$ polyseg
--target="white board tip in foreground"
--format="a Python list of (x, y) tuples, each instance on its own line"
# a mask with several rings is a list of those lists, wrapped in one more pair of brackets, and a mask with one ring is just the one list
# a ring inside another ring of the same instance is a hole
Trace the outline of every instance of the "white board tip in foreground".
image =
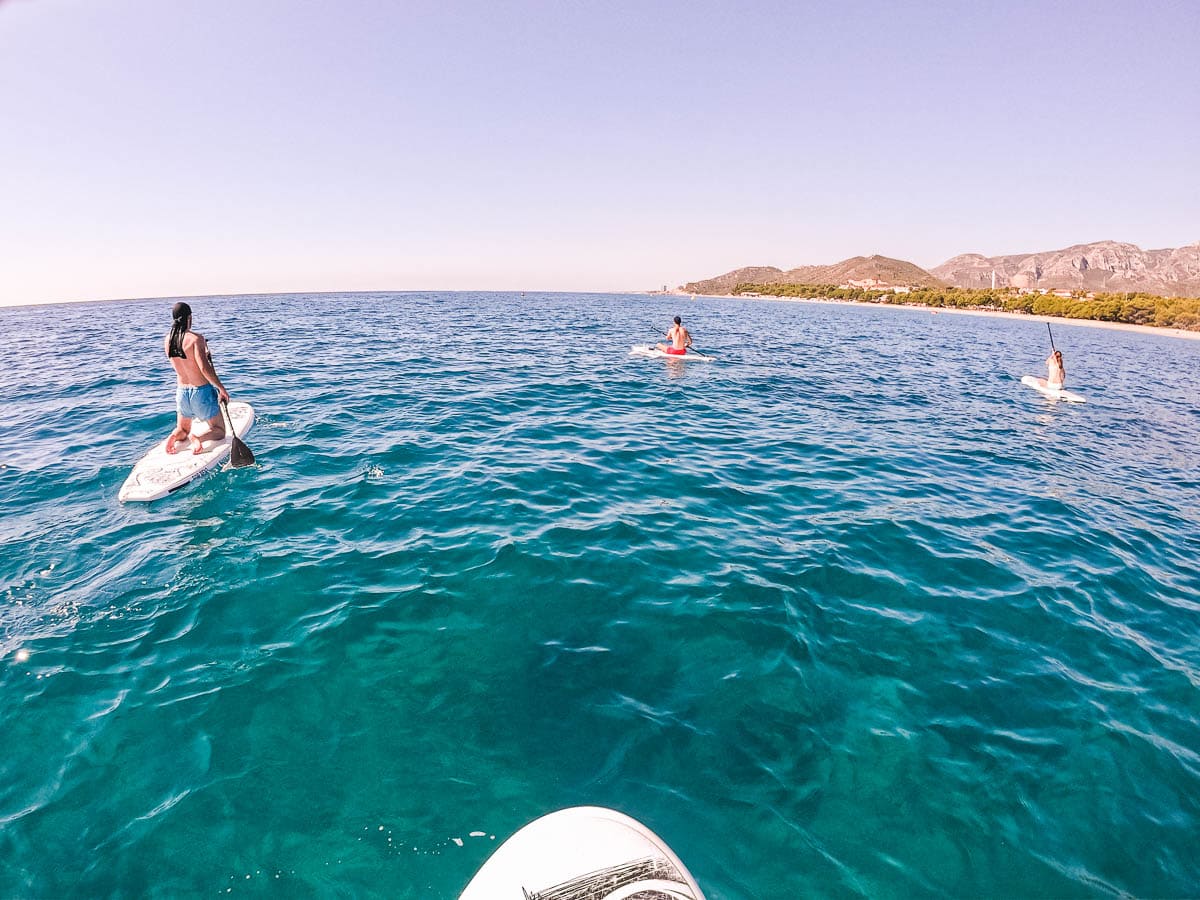
[(614, 810), (598, 807), (575, 807), (554, 812), (525, 825), (496, 850), (462, 892), (459, 900), (493, 900), (497, 898), (573, 900), (614, 900), (651, 896), (665, 900), (704, 900), (704, 895), (684, 865), (662, 839), (636, 820)]

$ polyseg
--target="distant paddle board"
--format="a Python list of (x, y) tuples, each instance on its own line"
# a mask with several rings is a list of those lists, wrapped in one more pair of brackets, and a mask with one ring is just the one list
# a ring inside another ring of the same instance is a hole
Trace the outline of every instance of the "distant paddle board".
[[(203, 452), (195, 455), (189, 440), (179, 441), (177, 453), (171, 454), (166, 453), (167, 438), (160, 441), (136, 464), (119, 491), (118, 499), (123, 502), (146, 502), (161, 498), (182, 487), (219, 464), (230, 455), (232, 438), (227, 434), (222, 441), (203, 441)], [(227, 408), (235, 433), (240, 439), (252, 428), (255, 412), (249, 404), (242, 402), (229, 402)]]
[(705, 900), (701, 890), (685, 867), (665, 843), (641, 823), (614, 810), (597, 807), (575, 807), (545, 815), (520, 829), (494, 852), (460, 895), (460, 900), (631, 900), (648, 897), (657, 900)]
[(1055, 389), (1047, 386), (1045, 380), (1031, 375), (1021, 377), (1021, 383), (1033, 388), (1045, 396), (1053, 399), (1079, 403), (1087, 402), (1084, 397), (1064, 389)]
[(706, 361), (714, 361), (715, 357), (705, 355), (690, 351), (684, 355), (674, 354), (669, 354), (652, 346), (644, 345), (634, 345), (631, 349), (631, 355), (655, 358), (661, 358), (677, 360)]

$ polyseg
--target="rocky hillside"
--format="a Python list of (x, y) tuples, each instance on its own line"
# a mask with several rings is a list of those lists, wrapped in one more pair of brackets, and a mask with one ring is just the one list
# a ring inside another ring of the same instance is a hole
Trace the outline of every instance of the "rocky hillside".
[(964, 254), (953, 258), (932, 270), (933, 275), (953, 286), (968, 288), (986, 288), (991, 286), (994, 270), (998, 287), (1063, 289), (1117, 292), (1137, 291), (1170, 296), (1200, 296), (1200, 242), (1176, 249), (1144, 250), (1132, 244), (1110, 241), (1103, 241), (1047, 252), (990, 257), (979, 254)]
[(739, 284), (844, 284), (851, 280), (875, 279), (889, 285), (906, 286), (940, 286), (941, 282), (927, 271), (909, 262), (876, 255), (868, 257), (857, 256), (832, 265), (804, 266), (785, 271), (772, 267), (749, 267), (737, 269), (720, 276), (683, 285), (682, 291), (699, 294), (728, 294)]

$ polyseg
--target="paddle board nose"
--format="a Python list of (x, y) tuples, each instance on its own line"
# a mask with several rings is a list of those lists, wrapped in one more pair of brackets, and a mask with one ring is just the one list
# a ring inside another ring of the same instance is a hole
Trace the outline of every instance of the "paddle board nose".
[(494, 900), (505, 897), (539, 900), (625, 900), (650, 896), (662, 900), (704, 900), (704, 896), (690, 873), (666, 843), (643, 824), (615, 810), (598, 807), (574, 807), (548, 814), (524, 826), (494, 851), (460, 896), (460, 900)]

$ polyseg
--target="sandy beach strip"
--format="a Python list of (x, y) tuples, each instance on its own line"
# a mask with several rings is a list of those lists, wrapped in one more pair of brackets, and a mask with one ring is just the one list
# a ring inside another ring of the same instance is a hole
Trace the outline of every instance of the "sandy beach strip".
[[(1123, 323), (1089, 319), (1019, 313), (997, 310), (967, 309), (898, 303), (878, 303), (867, 301), (771, 296), (747, 297), (736, 295), (697, 295), (711, 299), (733, 299), (751, 301), (772, 301), (838, 305), (855, 305), (879, 308), (906, 309), (912, 311), (1013, 319), (1028, 322), (1039, 322), (1137, 332), (1195, 340), (1200, 340), (1200, 331)], [(681, 297), (690, 297), (690, 294), (676, 294)]]

